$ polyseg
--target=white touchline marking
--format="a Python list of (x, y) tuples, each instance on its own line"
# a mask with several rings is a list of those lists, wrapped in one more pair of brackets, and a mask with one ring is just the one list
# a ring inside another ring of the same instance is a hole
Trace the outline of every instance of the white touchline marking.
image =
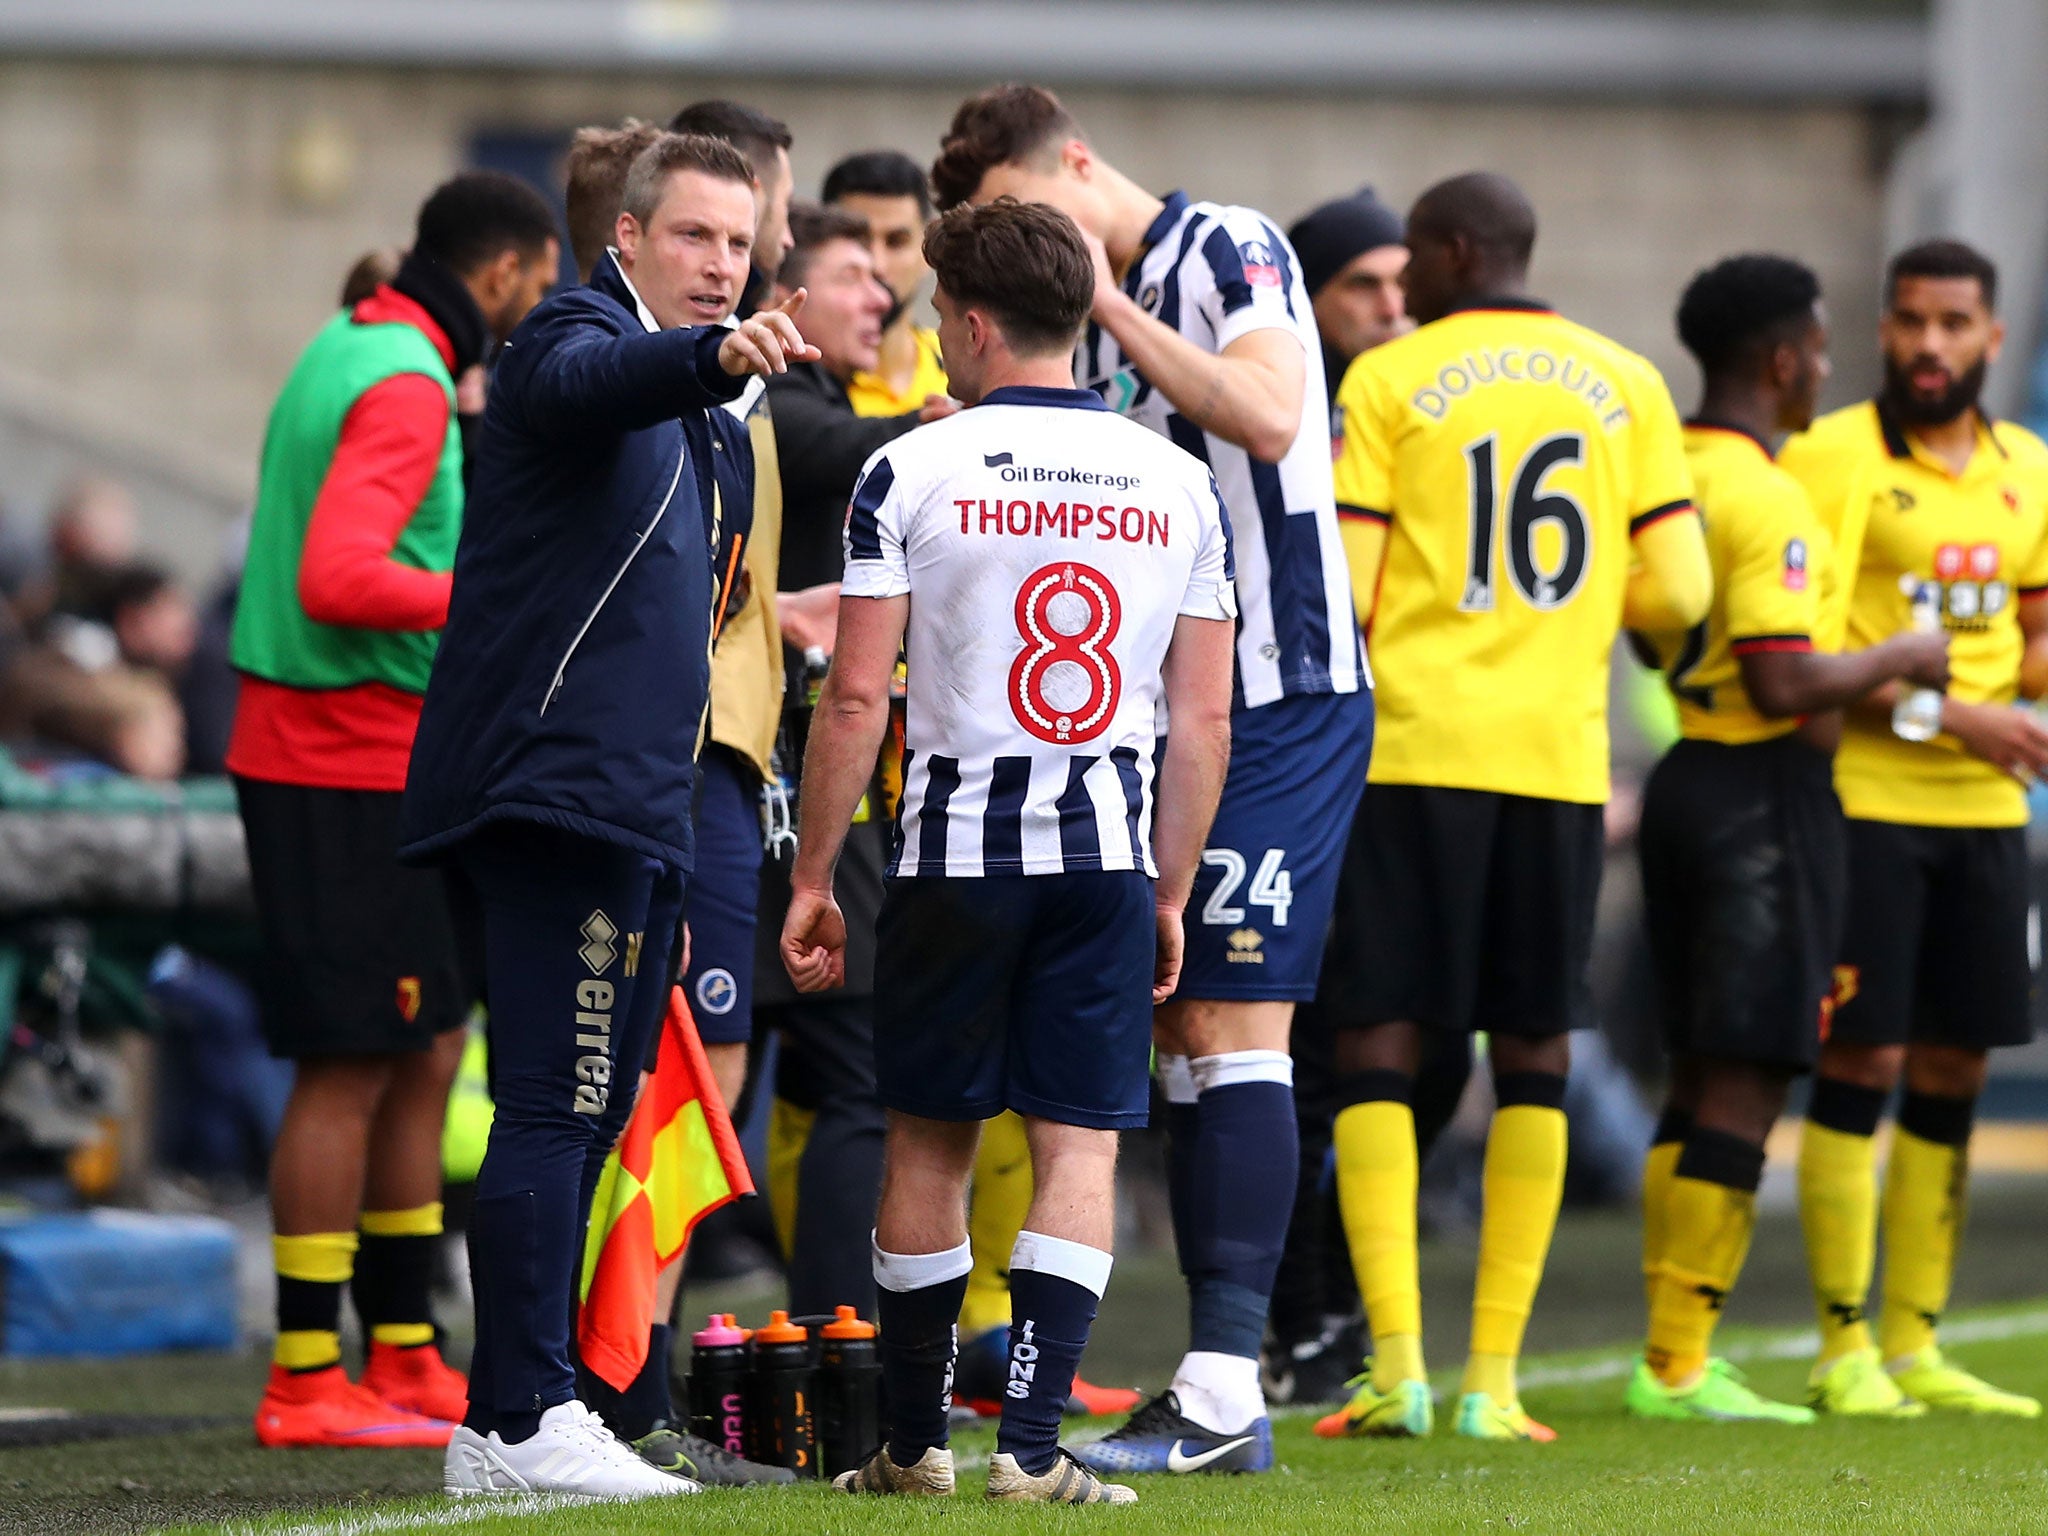
[(12, 1407), (0, 1407), (0, 1423), (15, 1424), (63, 1421), (77, 1416), (75, 1411), (67, 1408), (54, 1407), (16, 1406)]
[(458, 1527), (504, 1516), (522, 1516), (603, 1502), (585, 1498), (565, 1499), (549, 1494), (525, 1494), (468, 1500), (432, 1510), (369, 1511), (327, 1519), (280, 1526), (239, 1523), (222, 1527), (225, 1536), (370, 1536), (374, 1533)]

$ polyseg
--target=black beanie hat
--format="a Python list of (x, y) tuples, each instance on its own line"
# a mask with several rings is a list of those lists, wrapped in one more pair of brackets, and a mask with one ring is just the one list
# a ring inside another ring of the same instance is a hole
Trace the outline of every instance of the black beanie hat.
[(1287, 234), (1299, 257), (1304, 283), (1312, 298), (1353, 259), (1367, 251), (1404, 242), (1404, 219), (1380, 200), (1370, 186), (1355, 194), (1324, 203), (1301, 217)]

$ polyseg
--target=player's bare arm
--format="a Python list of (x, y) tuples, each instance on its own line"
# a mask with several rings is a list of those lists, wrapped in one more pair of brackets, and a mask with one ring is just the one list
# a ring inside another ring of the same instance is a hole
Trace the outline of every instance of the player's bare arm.
[(2018, 620), (2025, 643), (2020, 667), (2019, 696), (2028, 700), (2038, 700), (2048, 693), (2048, 593), (2022, 596), (2018, 610)]
[(1945, 690), (1949, 681), (1948, 639), (1945, 633), (1904, 632), (1867, 649), (1838, 655), (1821, 652), (1766, 651), (1746, 653), (1738, 657), (1744, 691), (1760, 714), (1774, 719), (1840, 709), (1884, 683), (1902, 679), (1908, 686)]
[(1159, 956), (1153, 991), (1155, 1005), (1170, 997), (1177, 983), (1181, 957), (1181, 918), (1191, 891), (1195, 873), (1221, 794), (1230, 751), (1230, 711), (1235, 629), (1232, 622), (1181, 616), (1163, 663), (1162, 674), (1171, 725), (1160, 773), (1153, 833), (1154, 855), (1159, 871), (1155, 900), (1159, 918)]
[(799, 991), (813, 992), (844, 983), (846, 932), (833, 892), (833, 874), (847, 831), (872, 775), (888, 722), (890, 681), (901, 647), (909, 613), (908, 596), (887, 598), (842, 597), (832, 667), (824, 683), (807, 742), (801, 800), (805, 814), (792, 876), (792, 895), (780, 943), (784, 965)]
[(1278, 463), (1291, 449), (1300, 431), (1306, 364), (1299, 341), (1285, 329), (1262, 329), (1239, 337), (1218, 353), (1208, 352), (1147, 312), (1116, 283), (1102, 242), (1087, 235), (1097, 262), (1097, 282), (1093, 316), (1117, 341), (1128, 360), (1190, 421), (1269, 463)]

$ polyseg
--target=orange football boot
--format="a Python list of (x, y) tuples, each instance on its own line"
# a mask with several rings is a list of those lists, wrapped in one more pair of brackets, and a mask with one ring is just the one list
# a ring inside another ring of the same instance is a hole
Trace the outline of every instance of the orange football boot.
[(254, 1418), (258, 1443), (268, 1447), (445, 1447), (453, 1432), (454, 1424), (395, 1408), (361, 1385), (349, 1381), (339, 1364), (317, 1371), (295, 1373), (273, 1364), (269, 1382)]
[(436, 1345), (401, 1346), (372, 1342), (360, 1384), (392, 1407), (430, 1418), (454, 1423), (461, 1422), (467, 1410), (468, 1382), (462, 1373), (447, 1365)]

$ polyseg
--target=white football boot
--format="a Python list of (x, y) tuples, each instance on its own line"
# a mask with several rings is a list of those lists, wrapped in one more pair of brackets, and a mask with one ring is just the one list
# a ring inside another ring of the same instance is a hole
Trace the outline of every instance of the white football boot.
[(573, 1399), (543, 1412), (536, 1434), (509, 1446), (494, 1432), (484, 1436), (465, 1426), (457, 1426), (444, 1458), (444, 1489), (451, 1496), (545, 1494), (576, 1498), (624, 1500), (698, 1493), (700, 1483), (654, 1468), (603, 1425), (603, 1419)]

